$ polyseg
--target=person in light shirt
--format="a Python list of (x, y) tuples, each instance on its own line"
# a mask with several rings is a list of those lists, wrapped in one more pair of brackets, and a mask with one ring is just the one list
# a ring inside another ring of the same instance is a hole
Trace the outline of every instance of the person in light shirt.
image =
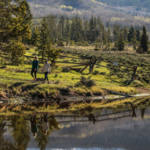
[[(42, 73), (43, 71), (45, 75), (45, 79), (44, 80), (46, 81), (47, 79), (49, 85), (48, 73), (50, 73), (50, 65), (48, 61), (49, 60), (45, 60), (45, 62), (42, 69)], [(45, 82), (44, 82), (44, 83), (45, 83)]]
[(47, 115), (48, 117), (48, 113), (44, 113), (44, 120), (42, 124), (42, 127), (43, 131), (45, 134), (46, 135), (49, 130), (49, 125)]

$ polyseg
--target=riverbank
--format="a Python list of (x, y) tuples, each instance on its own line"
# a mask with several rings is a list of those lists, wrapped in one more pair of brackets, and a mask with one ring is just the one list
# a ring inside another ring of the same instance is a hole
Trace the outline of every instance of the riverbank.
[(150, 97), (148, 96), (145, 97), (117, 99), (112, 99), (108, 100), (104, 99), (100, 101), (95, 100), (95, 101), (88, 100), (72, 101), (47, 101), (39, 102), (33, 101), (35, 102), (30, 102), (22, 104), (0, 104), (0, 116), (7, 115), (27, 114), (32, 114), (33, 112), (42, 113), (47, 112), (51, 114), (51, 115), (59, 113), (64, 114), (70, 113), (82, 116), (84, 116), (87, 114), (91, 113), (96, 110), (100, 110), (107, 109), (111, 110), (114, 112), (122, 111), (127, 110), (131, 110), (132, 113), (133, 109), (132, 106), (133, 106), (135, 110), (140, 108), (141, 109), (142, 109), (150, 107)]
[[(72, 97), (85, 97), (104, 96), (119, 95), (123, 95), (127, 97), (131, 95), (139, 94), (144, 93), (149, 93), (150, 86), (149, 85), (149, 67), (150, 69), (149, 55), (130, 54), (124, 53), (115, 52), (113, 53), (97, 52), (90, 50), (80, 51), (74, 50), (70, 50), (65, 49), (59, 58), (58, 58), (55, 66), (51, 66), (51, 72), (49, 75), (50, 84), (43, 83), (44, 74), (40, 71), (43, 64), (40, 64), (37, 75), (37, 81), (34, 83), (30, 73), (31, 71), (31, 65), (27, 58), (25, 58), (25, 64), (17, 66), (10, 65), (8, 61), (0, 65), (0, 102), (19, 103), (28, 103), (34, 101), (38, 102), (41, 101), (51, 101), (55, 102), (60, 101), (64, 101)], [(81, 74), (78, 70), (84, 69), (85, 66), (78, 66), (73, 69), (69, 66), (74, 66), (74, 63), (78, 64), (82, 64), (87, 63), (92, 55), (97, 56), (98, 60), (94, 67), (93, 73), (89, 74), (89, 68), (86, 68)], [(133, 73), (133, 69), (129, 69), (124, 67), (116, 66), (123, 71), (116, 71), (115, 68), (112, 68), (112, 65), (115, 61), (122, 65), (122, 64), (131, 67), (136, 65), (138, 67), (135, 80), (131, 84), (127, 84), (128, 81), (130, 81)], [(26, 55), (30, 56), (35, 55), (35, 48), (27, 51)]]

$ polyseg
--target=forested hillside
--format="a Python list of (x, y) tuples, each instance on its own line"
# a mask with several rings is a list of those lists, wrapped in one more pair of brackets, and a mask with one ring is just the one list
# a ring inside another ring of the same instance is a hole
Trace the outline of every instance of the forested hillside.
[(106, 3), (113, 6), (131, 6), (136, 7), (137, 10), (141, 10), (142, 8), (146, 8), (148, 12), (149, 10), (150, 12), (150, 0), (95, 0), (103, 3)]
[[(100, 17), (102, 21), (105, 26), (109, 25), (112, 26), (115, 24), (117, 24), (122, 27), (126, 26), (129, 27), (132, 25), (141, 27), (145, 25), (149, 31), (150, 28), (150, 20), (149, 15), (150, 17), (150, 12), (148, 12), (144, 9), (143, 9), (139, 11), (138, 12), (137, 7), (134, 7), (135, 2), (130, 6), (126, 5), (124, 7), (123, 3), (121, 8), (121, 3), (118, 7), (115, 1), (116, 0), (111, 1), (115, 3), (109, 3), (110, 0), (105, 1), (103, 0), (52, 0), (46, 0), (42, 1), (38, 0), (28, 0), (29, 4), (31, 8), (31, 12), (33, 13), (33, 17), (41, 17), (46, 16), (52, 14), (58, 17), (59, 16), (63, 15), (64, 17), (68, 16), (69, 19), (77, 15), (83, 20), (90, 20), (92, 16), (96, 17), (100, 16)], [(108, 5), (105, 3), (108, 2)]]

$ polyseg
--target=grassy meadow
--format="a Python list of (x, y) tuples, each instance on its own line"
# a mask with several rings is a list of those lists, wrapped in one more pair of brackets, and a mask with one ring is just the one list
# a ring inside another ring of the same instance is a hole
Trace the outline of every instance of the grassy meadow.
[[(133, 52), (128, 51), (122, 52), (106, 51), (94, 51), (92, 46), (90, 47), (74, 47), (76, 46), (68, 47), (66, 46), (62, 48), (62, 52), (60, 56), (57, 60), (55, 66), (51, 66), (51, 72), (49, 75), (50, 84), (44, 83), (40, 81), (33, 82), (31, 75), (31, 62), (25, 57), (25, 64), (16, 66), (10, 64), (8, 60), (4, 60), (4, 58), (1, 58), (0, 71), (0, 97), (8, 97), (12, 102), (18, 97), (20, 97), (32, 100), (40, 99), (53, 100), (58, 100), (63, 98), (61, 97), (84, 96), (98, 96), (113, 95), (112, 91), (119, 93), (125, 94), (132, 95), (140, 93), (149, 93), (150, 86), (149, 85), (149, 72), (150, 64), (149, 60), (150, 54), (144, 54), (140, 55)], [(131, 104), (129, 102), (137, 103), (142, 101), (131, 97), (131, 99), (121, 101), (109, 102), (109, 100), (104, 100), (99, 103), (93, 102), (89, 104), (85, 103), (77, 104), (79, 103), (71, 103), (65, 106), (62, 106), (56, 103), (49, 104), (45, 107), (44, 103), (41, 107), (32, 106), (31, 102), (26, 106), (22, 106), (14, 105), (14, 108), (11, 107), (12, 105), (5, 107), (2, 105), (0, 109), (4, 114), (9, 113), (19, 112), (22, 110), (29, 110), (25, 113), (29, 113), (35, 111), (41, 112), (48, 111), (53, 113), (55, 112), (76, 111), (84, 109), (90, 107), (93, 109), (109, 108), (118, 109)], [(73, 68), (72, 70), (70, 66), (78, 65), (76, 63), (87, 63), (92, 56), (96, 56), (99, 59), (94, 67), (93, 73), (89, 74), (89, 67), (87, 68), (81, 73), (77, 71), (85, 67), (83, 66), (78, 66)], [(126, 83), (132, 79), (131, 78), (133, 72), (132, 68), (127, 67), (138, 66), (136, 75), (136, 79), (129, 85)], [(34, 57), (36, 54), (35, 47), (30, 47), (30, 50), (26, 50), (26, 54), (25, 55)], [(40, 63), (37, 75), (37, 78), (44, 78), (44, 74), (40, 71), (44, 63)], [(112, 65), (115, 61), (124, 66), (119, 66), (113, 67)], [(119, 71), (114, 69), (119, 69), (125, 71), (123, 72)], [(148, 103), (144, 103), (145, 105), (150, 104)], [(141, 100), (144, 101), (146, 100), (144, 99)]]
[[(89, 74), (89, 66), (81, 75), (81, 73), (71, 69), (67, 66), (72, 66), (76, 65), (72, 63), (85, 63), (89, 61), (90, 60), (79, 57), (79, 54), (60, 54), (66, 56), (68, 56), (66, 57), (61, 57), (57, 60), (56, 65), (51, 67), (51, 72), (49, 75), (50, 84), (40, 82), (33, 82), (30, 72), (31, 72), (31, 68), (32, 66), (26, 58), (25, 59), (25, 64), (23, 65), (15, 66), (7, 64), (5, 68), (0, 70), (0, 83), (4, 85), (5, 86), (1, 86), (1, 90), (5, 90), (9, 93), (11, 93), (14, 95), (19, 95), (37, 97), (45, 98), (48, 97), (56, 97), (61, 94), (66, 96), (79, 95), (85, 96), (100, 95), (106, 95), (109, 93), (104, 89), (112, 90), (119, 93), (130, 94), (128, 95), (139, 93), (139, 92), (136, 88), (131, 85), (132, 86), (126, 86), (124, 82), (125, 79), (119, 78), (115, 76), (110, 77), (110, 73), (111, 71), (108, 67), (108, 62), (102, 61), (98, 61), (94, 68), (93, 73)], [(92, 85), (91, 86), (87, 86), (83, 84), (80, 85), (81, 77), (83, 76), (88, 80), (93, 81)], [(34, 57), (36, 53), (34, 48), (29, 49), (31, 50), (26, 51), (26, 55), (28, 56), (32, 56)], [(38, 70), (37, 77), (38, 78), (44, 78), (44, 74), (40, 71), (43, 65), (41, 62)], [(77, 69), (81, 69), (85, 67), (83, 66), (75, 67)], [(132, 76), (126, 76), (126, 79), (130, 80)], [(89, 51), (94, 52), (88, 48), (87, 52)], [(98, 65), (102, 65), (107, 67), (102, 67)], [(65, 92), (63, 93), (62, 91), (66, 91), (66, 94)], [(147, 85), (145, 84), (145, 86), (149, 86)], [(72, 58), (66, 58), (70, 57)]]

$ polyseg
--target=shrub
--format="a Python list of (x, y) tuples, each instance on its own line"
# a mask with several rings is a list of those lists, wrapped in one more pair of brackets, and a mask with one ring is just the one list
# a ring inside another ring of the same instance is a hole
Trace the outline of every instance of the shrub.
[(64, 46), (64, 44), (60, 39), (57, 43), (58, 46)]
[(98, 74), (105, 75), (106, 75), (106, 72), (101, 72)]
[(30, 48), (28, 47), (26, 47), (26, 50), (30, 50)]
[(82, 76), (81, 75), (80, 81), (76, 83), (75, 87), (76, 86), (77, 87), (85, 85), (85, 86), (90, 88), (91, 87), (96, 85), (95, 80), (89, 79), (90, 78), (86, 78)]
[(71, 41), (70, 44), (70, 46), (74, 46), (74, 41)]
[(93, 73), (93, 75), (95, 75), (99, 74), (99, 71), (95, 70)]
[(55, 74), (55, 78), (59, 77), (58, 76), (58, 74)]
[(94, 49), (95, 51), (99, 51), (100, 49), (99, 48), (99, 44), (95, 44), (95, 48)]
[(68, 67), (63, 67), (62, 70), (62, 72), (69, 72), (71, 69)]

